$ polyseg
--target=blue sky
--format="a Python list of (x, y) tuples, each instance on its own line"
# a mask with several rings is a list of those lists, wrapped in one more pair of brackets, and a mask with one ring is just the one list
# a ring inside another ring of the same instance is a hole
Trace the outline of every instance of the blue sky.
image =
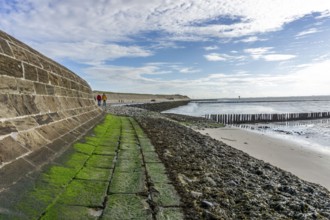
[(117, 92), (165, 94), (183, 94), (193, 98), (249, 97), (280, 96), (330, 95), (330, 0), (196, 0), (192, 1), (176, 0), (19, 0), (0, 0), (0, 29), (22, 41), (67, 67), (89, 82), (92, 89)]

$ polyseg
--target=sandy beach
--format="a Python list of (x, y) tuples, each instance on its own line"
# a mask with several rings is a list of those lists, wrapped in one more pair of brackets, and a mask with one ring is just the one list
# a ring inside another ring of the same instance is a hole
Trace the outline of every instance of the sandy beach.
[(305, 148), (294, 142), (273, 137), (237, 128), (224, 127), (226, 128), (210, 128), (203, 130), (199, 130), (200, 133), (207, 134), (213, 138), (221, 141), (235, 148), (243, 151), (256, 158), (264, 161), (290, 172), (295, 175), (305, 180), (322, 185), (323, 186), (330, 190), (330, 154)]

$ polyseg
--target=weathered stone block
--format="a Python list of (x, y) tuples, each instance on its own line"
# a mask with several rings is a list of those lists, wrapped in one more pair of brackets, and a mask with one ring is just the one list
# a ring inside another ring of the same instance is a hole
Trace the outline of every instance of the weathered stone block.
[(15, 78), (4, 76), (0, 75), (0, 93), (12, 93), (12, 92), (17, 90), (17, 83)]
[(40, 148), (44, 146), (48, 143), (47, 140), (39, 135), (35, 130), (29, 130), (31, 131), (21, 132), (19, 133), (17, 137), (17, 142), (19, 143), (26, 148), (30, 149), (31, 150), (35, 150)]
[(35, 96), (31, 95), (22, 95), (25, 108), (27, 108), (30, 115), (31, 114), (36, 114), (40, 112), (35, 103)]
[(33, 117), (37, 122), (39, 125), (43, 125), (53, 122), (53, 120), (50, 116), (49, 114), (45, 114), (41, 115), (38, 115)]
[(35, 97), (35, 101), (36, 107), (37, 105), (40, 112), (41, 113), (48, 113), (49, 111), (54, 112), (53, 109), (52, 111), (48, 105), (48, 101), (47, 103), (48, 100), (46, 96), (37, 96)]
[(49, 113), (49, 116), (54, 120), (52, 121), (57, 121), (62, 119), (58, 113), (56, 112), (52, 113)]
[(34, 86), (33, 82), (32, 82), (28, 80), (21, 79), (17, 79), (17, 86), (19, 93), (24, 94), (33, 94), (35, 92), (34, 87)]
[(18, 180), (23, 177), (29, 172), (31, 172), (34, 168), (34, 167), (23, 159), (20, 159), (18, 160), (5, 166), (0, 169), (0, 189), (9, 187), (11, 185)]
[(10, 105), (10, 101), (7, 94), (0, 94), (0, 118), (14, 117), (17, 116), (17, 112), (16, 111), (13, 107), (14, 106)]
[(15, 109), (17, 113), (17, 115), (23, 116), (25, 115), (29, 115), (30, 113), (24, 104), (23, 100), (23, 96), (21, 95), (13, 95), (9, 94), (8, 97), (9, 101), (8, 105), (9, 105)]
[(21, 78), (23, 77), (22, 64), (21, 62), (11, 58), (5, 56), (1, 54), (0, 55), (0, 75), (4, 75), (11, 76), (19, 78)]
[(58, 86), (59, 84), (59, 77), (57, 75), (50, 73), (49, 74), (49, 80), (52, 85)]
[(47, 145), (46, 146), (50, 149), (51, 149), (56, 152), (60, 152), (61, 150), (67, 146), (67, 142), (63, 141), (65, 140), (59, 139), (57, 139)]
[(54, 95), (55, 93), (55, 91), (54, 86), (50, 85), (46, 85), (46, 90), (48, 95)]
[[(9, 136), (0, 141), (0, 165), (4, 162), (8, 162), (15, 159), (16, 158), (27, 152), (28, 152), (28, 150), (24, 148), (16, 142), (13, 138)], [(0, 172), (1, 174), (1, 169), (0, 168)], [(1, 175), (0, 176), (1, 178)]]
[(26, 79), (33, 81), (37, 81), (38, 79), (37, 71), (36, 67), (33, 66), (25, 63), (23, 64), (24, 68), (24, 72), (25, 78)]
[(44, 164), (49, 163), (52, 158), (52, 155), (53, 157), (55, 153), (49, 149), (45, 147), (43, 147), (34, 151), (25, 158), (36, 166), (40, 166)]
[(6, 121), (8, 122), (0, 122), (0, 136), (2, 135), (6, 135), (11, 133), (13, 132), (17, 132), (17, 130), (15, 126), (10, 122)]
[(33, 117), (27, 117), (23, 118), (19, 118), (12, 121), (11, 121), (16, 127), (18, 131), (21, 131), (31, 129), (39, 125)]
[(9, 56), (13, 56), (13, 54), (10, 47), (9, 46), (7, 42), (7, 41), (4, 40), (0, 38), (0, 46), (2, 49), (2, 50), (4, 53), (5, 54)]
[(32, 52), (26, 51), (25, 52), (25, 53), (27, 57), (30, 62), (31, 63), (36, 66), (38, 67), (42, 67), (41, 66), (39, 59), (37, 55), (30, 53)]
[(43, 57), (39, 59), (41, 64), (42, 68), (47, 71), (51, 71), (51, 69), (48, 62), (45, 60), (45, 57)]
[(38, 77), (38, 81), (44, 83), (48, 84), (49, 82), (48, 72), (42, 69), (37, 68), (39, 69), (37, 69)]
[(67, 78), (62, 78), (62, 86), (68, 89), (72, 88), (71, 87), (71, 83), (70, 80), (66, 79)]
[(46, 88), (45, 84), (35, 82), (34, 85), (35, 90), (36, 94), (41, 95), (47, 95)]
[(24, 62), (29, 62), (29, 61), (25, 53), (25, 50), (22, 48), (14, 44), (11, 43), (9, 44), (13, 52), (14, 56), (17, 60), (26, 61)]
[(77, 139), (80, 137), (76, 135), (72, 135), (73, 134), (69, 133), (65, 135), (60, 138), (70, 144), (77, 140)]
[(46, 125), (46, 126), (41, 127), (36, 129), (36, 130), (40, 135), (46, 139), (50, 140), (50, 141), (54, 140), (58, 137), (60, 136), (58, 132), (49, 126)]

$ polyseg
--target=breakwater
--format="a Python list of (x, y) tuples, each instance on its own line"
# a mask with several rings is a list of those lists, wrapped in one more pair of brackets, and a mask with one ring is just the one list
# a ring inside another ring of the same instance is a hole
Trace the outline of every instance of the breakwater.
[(285, 121), (304, 120), (330, 118), (330, 112), (313, 112), (309, 113), (289, 113), (267, 114), (209, 114), (205, 115), (205, 118), (213, 120), (220, 123), (227, 124), (253, 123), (262, 122), (274, 122)]

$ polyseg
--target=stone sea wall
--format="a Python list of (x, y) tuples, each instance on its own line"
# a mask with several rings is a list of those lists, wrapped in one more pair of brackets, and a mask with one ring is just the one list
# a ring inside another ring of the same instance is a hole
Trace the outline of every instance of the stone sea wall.
[(97, 123), (104, 118), (104, 113), (95, 104), (92, 91), (87, 82), (69, 70), (41, 54), (28, 46), (5, 33), (0, 30), (0, 192), (10, 187), (23, 177), (44, 165), (63, 152), (71, 144), (92, 128)]

